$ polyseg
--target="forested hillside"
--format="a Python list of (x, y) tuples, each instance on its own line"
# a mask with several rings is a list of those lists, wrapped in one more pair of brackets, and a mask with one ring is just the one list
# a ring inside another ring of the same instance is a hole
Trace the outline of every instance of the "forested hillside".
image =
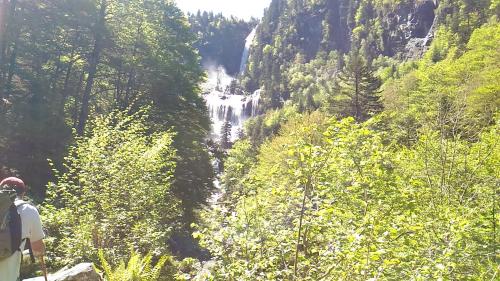
[[(476, 30), (462, 55), (451, 54), (447, 59), (435, 64), (428, 59), (420, 60), (416, 69), (387, 83), (382, 93), (386, 110), (362, 124), (351, 118), (340, 120), (323, 110), (303, 114), (289, 110), (280, 115), (287, 118), (278, 135), (263, 143), (256, 154), (250, 139), (239, 142), (230, 153), (223, 179), (227, 191), (221, 203), (206, 214), (208, 223), (198, 235), (219, 261), (212, 273), (217, 279), (264, 280), (368, 280), (372, 278), (383, 280), (493, 280), (499, 274), (498, 259), (499, 232), (498, 228), (499, 176), (498, 122), (494, 116), (498, 114), (499, 96), (499, 51), (496, 43), (500, 38), (500, 27), (495, 23)], [(276, 121), (276, 113), (271, 113), (263, 120), (265, 125)]]
[(235, 144), (226, 161), (222, 182), (224, 193), (217, 205), (206, 211), (195, 235), (213, 253), (215, 262), (208, 276), (217, 280), (493, 280), (499, 277), (499, 185), (498, 109), (500, 102), (500, 65), (498, 3), (491, 1), (276, 1), (272, 2), (259, 26), (243, 83), (250, 92), (261, 87), (263, 94), (262, 106), (267, 109), (265, 114), (247, 121), (246, 137)]
[(228, 74), (235, 75), (239, 73), (241, 57), (244, 49), (245, 39), (256, 24), (257, 19), (249, 22), (239, 19), (233, 17), (227, 18), (222, 15), (199, 11), (198, 13), (189, 16), (189, 21), (191, 25), (191, 30), (198, 36), (194, 46), (198, 50), (202, 60), (202, 65), (206, 68), (214, 68), (220, 64), (226, 69)]
[[(19, 175), (30, 188), (28, 196), (39, 208), (47, 235), (47, 263), (51, 271), (82, 262), (93, 262), (107, 280), (495, 280), (500, 277), (500, 150), (499, 146), (500, 66), (500, 1), (488, 0), (272, 0), (262, 19), (245, 20), (212, 12), (184, 13), (170, 0), (3, 0), (0, 4), (0, 178)], [(216, 71), (214, 89), (207, 89), (207, 70), (221, 66), (228, 71)], [(233, 123), (243, 129), (235, 141), (230, 133)], [(36, 269), (23, 265), (23, 277), (37, 275)], [(216, 140), (212, 123), (223, 124), (222, 134)]]
[[(176, 134), (175, 143), (179, 158), (175, 188), (179, 196), (194, 199), (185, 202), (186, 210), (203, 201), (210, 192), (212, 178), (208, 156), (203, 150), (202, 142), (209, 127), (209, 121), (206, 115), (204, 103), (198, 93), (199, 84), (203, 77), (196, 53), (190, 46), (195, 40), (181, 11), (172, 4), (155, 1), (144, 4), (132, 2), (125, 5), (119, 1), (6, 1), (2, 10), (5, 14), (3, 23), (1, 65), (2, 130), (1, 147), (2, 163), (26, 176), (36, 195), (43, 198), (45, 184), (49, 179), (50, 169), (46, 160), (51, 158), (59, 168), (67, 144), (72, 140), (71, 129), (75, 129), (78, 137), (92, 131), (87, 125), (89, 117), (118, 110), (137, 112), (143, 105), (150, 105), (155, 126), (152, 130), (165, 130), (175, 127)], [(197, 163), (198, 170), (192, 169), (192, 163)]]
[(56, 267), (80, 261), (97, 261), (97, 249), (105, 249), (106, 257), (115, 262), (129, 255), (131, 248), (142, 252), (193, 254), (193, 249), (180, 248), (173, 234), (183, 236), (195, 218), (194, 211), (206, 203), (212, 192), (214, 175), (208, 151), (205, 144), (210, 122), (199, 88), (204, 76), (196, 49), (192, 47), (197, 38), (191, 31), (186, 16), (170, 1), (61, 0), (47, 1), (21, 1), (11, 0), (0, 3), (0, 154), (1, 178), (18, 174), (30, 187), (29, 195), (37, 202), (45, 201), (41, 212), (49, 232), (49, 263)]
[[(362, 57), (368, 65), (380, 57), (393, 57), (398, 59), (417, 58), (428, 48), (436, 31), (449, 32), (454, 35), (448, 38), (450, 44), (461, 46), (465, 45), (472, 31), (486, 22), (490, 17), (498, 12), (497, 4), (488, 1), (445, 0), (441, 1), (425, 0), (405, 0), (371, 1), (335, 0), (303, 1), (273, 0), (259, 26), (256, 38), (255, 46), (252, 50), (243, 85), (251, 92), (259, 88), (264, 90), (265, 96), (264, 105), (268, 108), (276, 108), (282, 106), (284, 101), (290, 98), (291, 94), (297, 92), (291, 80), (293, 73), (289, 73), (295, 65), (314, 60), (323, 60), (322, 64), (328, 64), (331, 72), (341, 68), (345, 62), (342, 55), (352, 50)], [(333, 58), (329, 62), (326, 58)]]

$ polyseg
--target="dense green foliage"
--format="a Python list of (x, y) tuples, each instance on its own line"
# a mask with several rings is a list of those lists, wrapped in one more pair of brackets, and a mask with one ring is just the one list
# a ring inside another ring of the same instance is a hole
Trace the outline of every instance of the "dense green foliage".
[[(218, 279), (257, 280), (290, 280), (295, 276), (302, 280), (367, 280), (371, 278), (416, 280), (443, 279), (447, 280), (490, 279), (497, 273), (495, 258), (496, 245), (500, 242), (495, 224), (498, 220), (497, 206), (498, 202), (498, 147), (496, 143), (498, 127), (483, 133), (479, 142), (472, 144), (456, 139), (445, 139), (437, 132), (429, 131), (421, 135), (417, 144), (410, 148), (395, 146), (387, 135), (373, 130), (379, 124), (356, 125), (349, 119), (339, 122), (316, 115), (288, 124), (279, 137), (261, 147), (257, 162), (252, 167), (226, 166), (238, 174), (232, 187), (234, 196), (227, 197), (212, 213), (209, 227), (199, 235), (217, 257), (218, 266), (213, 272)], [(233, 153), (235, 158), (245, 151), (243, 147)]]
[[(16, 175), (24, 179), (31, 189), (29, 193), (38, 203), (46, 199), (42, 212), (49, 229), (50, 261), (53, 265), (64, 265), (83, 260), (97, 261), (97, 249), (104, 249), (112, 264), (127, 257), (131, 246), (142, 253), (197, 255), (192, 239), (186, 242), (190, 249), (172, 247), (178, 237), (190, 236), (189, 226), (195, 219), (195, 210), (205, 205), (212, 192), (214, 174), (205, 141), (210, 128), (210, 122), (199, 85), (205, 78), (197, 52), (193, 46), (198, 38), (191, 32), (187, 17), (169, 0), (132, 1), (112, 0), (75, 0), (29, 1), (5, 0), (0, 5), (0, 177)], [(148, 118), (139, 117), (144, 107), (148, 107)], [(53, 181), (46, 194), (46, 184)]]
[[(205, 213), (206, 222), (196, 235), (213, 254), (217, 266), (210, 272), (215, 280), (493, 280), (498, 277), (500, 230), (498, 177), (500, 169), (498, 109), (500, 105), (499, 73), (500, 57), (497, 43), (500, 39), (500, 26), (496, 21), (474, 31), (465, 47), (449, 41), (447, 48), (440, 48), (451, 31), (441, 31), (425, 57), (421, 61), (398, 64), (388, 59), (373, 62), (381, 67), (379, 73), (385, 82), (380, 91), (386, 110), (361, 124), (350, 118), (340, 120), (330, 117), (339, 105), (337, 97), (342, 95), (344, 82), (327, 85), (322, 73), (337, 71), (349, 79), (356, 77), (348, 71), (336, 70), (336, 54), (292, 67), (302, 72), (295, 72), (290, 81), (298, 91), (284, 108), (251, 120), (247, 127), (248, 140), (237, 142), (229, 154), (223, 177), (224, 195), (217, 205)], [(444, 56), (436, 64), (433, 49), (441, 49)], [(302, 108), (319, 109), (313, 113), (289, 113)], [(310, 101), (296, 97), (310, 92)], [(322, 66), (321, 61), (333, 61)], [(272, 127), (272, 133), (262, 133)], [(370, 93), (366, 88), (360, 94)], [(356, 117), (355, 112), (346, 114)]]
[(44, 221), (53, 240), (50, 253), (57, 262), (60, 258), (63, 264), (89, 260), (97, 260), (97, 249), (105, 249), (108, 257), (114, 262), (127, 256), (131, 248), (145, 252), (167, 253), (167, 242), (170, 234), (178, 222), (179, 210), (171, 189), (175, 167), (175, 151), (172, 146), (172, 133), (149, 134), (146, 119), (138, 115), (113, 114), (105, 118), (97, 118), (92, 125), (92, 133), (88, 136), (78, 139), (65, 159), (65, 172), (57, 177), (57, 183), (49, 184), (48, 195), (48, 203), (44, 207)]
[[(151, 104), (155, 119), (155, 131), (165, 131), (173, 127), (177, 133), (173, 143), (177, 150), (178, 163), (173, 189), (182, 202), (187, 224), (192, 220), (192, 210), (205, 202), (212, 187), (213, 175), (204, 142), (210, 126), (204, 103), (200, 95), (199, 83), (204, 79), (196, 52), (192, 46), (196, 38), (191, 32), (184, 14), (170, 1), (72, 0), (42, 1), (22, 1), (10, 0), (1, 3), (0, 30), (1, 37), (0, 64), (0, 161), (3, 166), (17, 171), (31, 187), (38, 199), (43, 199), (46, 184), (51, 177), (47, 159), (52, 159), (57, 167), (61, 167), (62, 159), (72, 138), (71, 130), (76, 129), (79, 136), (84, 134), (88, 120), (98, 115), (108, 113), (116, 109), (135, 112), (142, 106)], [(193, 162), (200, 168), (192, 170)]]
[[(357, 50), (369, 66), (379, 55), (400, 58), (414, 57), (410, 54), (414, 52), (420, 53), (420, 48), (407, 48), (419, 38), (423, 42), (429, 42), (425, 37), (439, 25), (455, 36), (446, 40), (453, 44), (462, 45), (466, 43), (473, 30), (488, 21), (490, 17), (499, 13), (498, 5), (490, 0), (475, 1), (465, 0), (436, 1), (440, 3), (436, 9), (433, 1), (407, 0), (286, 0), (273, 0), (258, 28), (255, 45), (251, 52), (243, 84), (248, 90), (253, 91), (259, 88), (264, 91), (264, 108), (278, 108), (295, 93), (294, 86), (289, 79), (291, 69), (298, 67), (296, 63), (308, 63), (316, 59), (322, 59), (330, 53), (335, 52), (342, 55), (352, 50)], [(343, 68), (344, 64), (341, 60), (337, 67)], [(333, 63), (327, 66), (335, 68)]]
[(142, 257), (139, 253), (135, 252), (132, 253), (130, 259), (126, 264), (122, 261), (117, 268), (113, 269), (106, 259), (103, 251), (99, 251), (99, 256), (102, 267), (104, 271), (104, 276), (107, 281), (155, 281), (159, 280), (162, 273), (162, 269), (168, 260), (168, 256), (162, 256), (153, 268), (152, 263), (153, 256), (149, 255)]
[[(403, 66), (399, 69), (407, 73), (398, 79), (398, 70), (386, 83), (384, 87), (383, 98), (386, 110), (391, 116), (394, 133), (405, 143), (410, 144), (416, 140), (419, 128), (426, 127), (442, 130), (447, 137), (458, 137), (474, 141), (486, 126), (493, 125), (500, 103), (499, 73), (500, 61), (499, 49), (496, 43), (500, 40), (500, 30), (498, 22), (476, 30), (460, 56), (456, 47), (451, 48), (446, 58), (436, 64), (432, 62), (432, 52), (428, 53), (424, 59), (414, 69)], [(440, 45), (439, 39), (434, 45)]]
[[(230, 139), (231, 122), (225, 121), (220, 146), (208, 153), (207, 140), (210, 123), (200, 87), (205, 78), (201, 66), (223, 65), (230, 74), (237, 74), (246, 38), (256, 23), (204, 12), (186, 16), (169, 0), (66, 0), (36, 1), (2, 0), (0, 4), (0, 177), (16, 174), (25, 179), (39, 203), (45, 198), (41, 211), (48, 234), (48, 265), (58, 267), (84, 261), (94, 261), (109, 280), (332, 280), (496, 280), (500, 275), (500, 190), (499, 108), (500, 104), (500, 2), (496, 0), (273, 0), (259, 24), (245, 73), (231, 83), (229, 93), (262, 91), (259, 109), (263, 114), (248, 121), (239, 141)], [(214, 194), (213, 158), (221, 158), (220, 190)], [(194, 258), (178, 259), (188, 256), (213, 259), (205, 265)], [(210, 252), (200, 249), (193, 237)]]

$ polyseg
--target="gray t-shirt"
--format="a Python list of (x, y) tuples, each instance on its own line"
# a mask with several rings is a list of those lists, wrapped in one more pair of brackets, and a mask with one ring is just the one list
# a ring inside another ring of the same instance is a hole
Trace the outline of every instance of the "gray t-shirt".
[[(22, 224), (22, 238), (24, 239), (28, 238), (31, 241), (39, 241), (45, 237), (42, 227), (41, 221), (38, 210), (34, 207), (21, 200), (16, 200), (15, 204), (18, 206), (18, 211), (20, 215)], [(0, 271), (1, 281), (16, 281), (19, 279), (19, 275), (22, 253), (18, 251), (8, 258), (0, 261)], [(24, 247), (24, 242), (21, 246), (22, 250)]]

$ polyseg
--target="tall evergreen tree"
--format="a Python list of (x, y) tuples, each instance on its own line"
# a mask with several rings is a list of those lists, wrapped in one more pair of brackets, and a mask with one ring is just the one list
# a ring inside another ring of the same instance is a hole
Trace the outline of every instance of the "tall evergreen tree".
[(341, 111), (345, 114), (354, 117), (359, 121), (363, 121), (382, 109), (382, 105), (380, 101), (379, 90), (381, 83), (380, 79), (375, 76), (373, 71), (364, 58), (360, 54), (358, 48), (354, 48), (346, 57), (346, 64), (339, 78), (340, 80), (341, 93), (343, 101), (342, 104), (343, 107)]
[(221, 131), (220, 144), (223, 149), (227, 149), (231, 148), (232, 143), (231, 140), (232, 130), (232, 126), (230, 122), (229, 121), (225, 121), (222, 126)]

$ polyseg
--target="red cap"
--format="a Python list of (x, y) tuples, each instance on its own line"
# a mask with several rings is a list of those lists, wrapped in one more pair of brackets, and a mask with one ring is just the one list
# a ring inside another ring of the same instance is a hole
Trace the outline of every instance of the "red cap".
[(11, 187), (22, 189), (24, 191), (26, 191), (26, 187), (24, 183), (21, 179), (14, 177), (10, 177), (5, 179), (0, 182), (0, 187), (7, 185)]

